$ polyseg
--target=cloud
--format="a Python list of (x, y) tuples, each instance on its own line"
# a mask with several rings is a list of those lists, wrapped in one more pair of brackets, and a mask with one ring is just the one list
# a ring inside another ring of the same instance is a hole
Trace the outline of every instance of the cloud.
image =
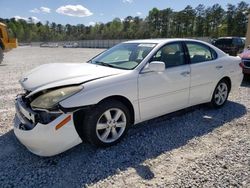
[(36, 8), (31, 10), (30, 11), (30, 12), (35, 13), (40, 13), (40, 10)]
[(134, 2), (133, 0), (123, 0), (123, 3), (129, 3), (130, 4)]
[(13, 17), (17, 20), (24, 20), (28, 22), (36, 23), (40, 21), (41, 20), (36, 17), (32, 16), (33, 17), (27, 17), (15, 16)]
[(141, 12), (137, 12), (135, 13), (139, 16), (143, 14)]
[(27, 18), (19, 16), (15, 16), (13, 17), (17, 20), (23, 19), (21, 20), (26, 20)]
[(49, 13), (51, 12), (51, 9), (47, 7), (41, 7), (39, 8), (35, 8), (31, 10), (30, 11), (30, 12), (35, 13), (46, 13), (44, 14)]
[(92, 26), (96, 25), (96, 22), (88, 22), (90, 23), (87, 25)]
[(51, 9), (47, 7), (40, 7), (41, 12), (46, 13), (50, 13), (51, 11)]
[(56, 10), (57, 13), (69, 16), (80, 17), (85, 17), (93, 15), (93, 14), (90, 10), (86, 8), (81, 5), (65, 5), (67, 6), (62, 6), (57, 9)]
[(36, 17), (32, 16), (32, 18), (31, 16), (32, 22), (36, 23), (40, 21), (41, 20)]

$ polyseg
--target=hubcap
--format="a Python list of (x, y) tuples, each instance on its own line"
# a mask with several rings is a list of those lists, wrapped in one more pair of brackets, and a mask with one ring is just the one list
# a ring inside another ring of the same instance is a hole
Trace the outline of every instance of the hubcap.
[(96, 128), (96, 132), (97, 136), (102, 142), (106, 143), (110, 143), (115, 141), (120, 138), (124, 131), (126, 127), (126, 118), (125, 113), (121, 110), (117, 108), (111, 108), (113, 109), (109, 109), (103, 113), (100, 117), (97, 122)]
[(223, 83), (223, 82), (219, 84), (216, 89), (215, 96), (215, 102), (217, 105), (221, 105), (226, 101), (228, 93), (228, 88), (226, 84), (227, 83)]

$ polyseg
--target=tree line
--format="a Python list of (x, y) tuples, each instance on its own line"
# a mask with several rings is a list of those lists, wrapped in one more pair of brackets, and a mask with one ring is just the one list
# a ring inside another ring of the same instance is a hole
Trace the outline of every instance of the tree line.
[(4, 22), (8, 25), (10, 36), (17, 37), (20, 42), (32, 42), (39, 41), (43, 42), (50, 41), (63, 41), (74, 40), (97, 39), (132, 39), (155, 38), (191, 37), (207, 37), (216, 38), (220, 36), (245, 36), (247, 28), (248, 16), (250, 12), (250, 5), (243, 1), (235, 5), (229, 3), (225, 11), (220, 4), (214, 4), (213, 6), (207, 7), (201, 4), (194, 8), (189, 5), (180, 11), (175, 11), (171, 8), (167, 8), (162, 10), (155, 8), (149, 11), (148, 15), (143, 19), (137, 16), (136, 17), (128, 16), (124, 19), (116, 18), (107, 23), (97, 23), (92, 26), (86, 26), (83, 24), (73, 25), (69, 24), (63, 25), (48, 21), (44, 24), (40, 22), (34, 23), (31, 17), (28, 21), (22, 20), (16, 20), (15, 18), (7, 19), (0, 18), (0, 22)]

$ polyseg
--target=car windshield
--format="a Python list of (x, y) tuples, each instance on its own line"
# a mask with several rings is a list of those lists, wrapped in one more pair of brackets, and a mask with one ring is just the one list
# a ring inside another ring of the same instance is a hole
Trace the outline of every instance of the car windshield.
[(122, 69), (130, 70), (134, 69), (137, 65), (141, 63), (142, 61), (156, 45), (157, 44), (151, 43), (122, 43), (113, 47), (89, 61), (91, 63), (100, 65), (105, 66)]

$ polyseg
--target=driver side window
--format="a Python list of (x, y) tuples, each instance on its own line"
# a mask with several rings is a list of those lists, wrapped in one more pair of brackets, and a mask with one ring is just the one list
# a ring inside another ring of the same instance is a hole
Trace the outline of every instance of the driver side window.
[(152, 58), (150, 62), (155, 61), (161, 61), (165, 63), (165, 67), (168, 68), (183, 65), (185, 64), (185, 61), (183, 49), (181, 43), (171, 43), (173, 44), (168, 44), (164, 46), (157, 52), (156, 53)]

